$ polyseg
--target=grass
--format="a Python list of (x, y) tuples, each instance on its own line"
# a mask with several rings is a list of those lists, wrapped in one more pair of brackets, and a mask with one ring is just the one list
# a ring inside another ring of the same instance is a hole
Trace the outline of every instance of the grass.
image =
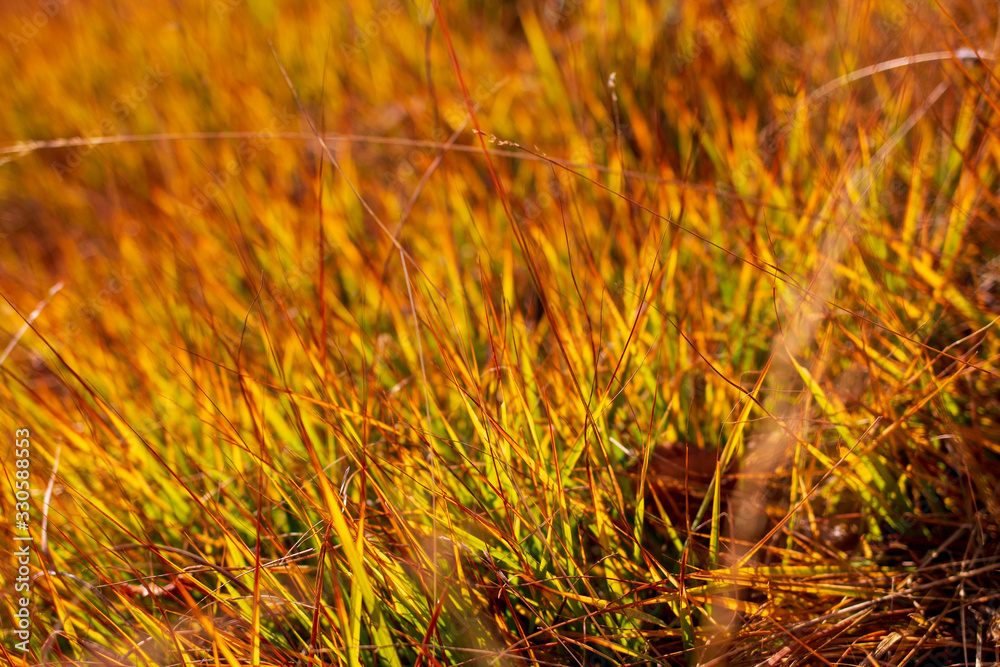
[[(0, 12), (5, 103), (0, 108), (0, 266), (3, 432), (0, 649), (9, 664), (422, 665), (962, 665), (1000, 659), (1000, 365), (1000, 224), (998, 220), (997, 6), (973, 3), (599, 2), (301, 3), (178, 0), (172, 3), (6, 2)], [(30, 613), (30, 632), (17, 635), (20, 608)]]

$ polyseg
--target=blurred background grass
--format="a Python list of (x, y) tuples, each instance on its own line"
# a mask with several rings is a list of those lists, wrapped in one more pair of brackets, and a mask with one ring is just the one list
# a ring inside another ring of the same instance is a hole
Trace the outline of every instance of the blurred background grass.
[[(5, 104), (0, 105), (0, 319), (5, 346), (56, 283), (62, 284), (3, 363), (4, 430), (32, 430), (33, 632), (28, 655), (13, 650), (14, 524), (1, 528), (4, 649), (15, 665), (56, 659), (119, 663), (684, 664), (885, 660), (965, 664), (995, 624), (1000, 413), (994, 321), (1000, 310), (995, 3), (457, 2), (440, 7), (448, 37), (430, 3), (105, 2), (5, 2), (0, 13)], [(13, 466), (4, 465), (3, 516), (14, 513)], [(916, 54), (938, 55), (879, 71), (865, 68)]]

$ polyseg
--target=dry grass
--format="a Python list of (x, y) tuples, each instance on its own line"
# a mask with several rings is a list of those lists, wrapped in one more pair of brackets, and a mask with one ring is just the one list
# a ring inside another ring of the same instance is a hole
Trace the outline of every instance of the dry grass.
[[(96, 3), (7, 1), (0, 10), (0, 80), (6, 81), (0, 113), (0, 331), (4, 444), (0, 551), (2, 656), (12, 664), (520, 665), (963, 665), (1000, 661), (1000, 363), (1000, 289), (998, 20), (996, 3), (582, 2), (463, 3), (253, 2)], [(30, 429), (31, 638), (18, 651), (17, 612), (16, 429)]]

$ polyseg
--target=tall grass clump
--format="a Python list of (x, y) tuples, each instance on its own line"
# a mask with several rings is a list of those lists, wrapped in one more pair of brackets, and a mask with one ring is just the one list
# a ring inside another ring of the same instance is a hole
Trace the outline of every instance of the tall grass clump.
[(0, 318), (3, 481), (0, 485), (0, 648), (4, 664), (200, 665), (958, 665), (1000, 662), (1000, 293), (998, 4), (969, 2), (598, 2), (594, 1), (269, 3), (250, 0), (169, 3), (7, 2), (0, 11), (0, 81)]

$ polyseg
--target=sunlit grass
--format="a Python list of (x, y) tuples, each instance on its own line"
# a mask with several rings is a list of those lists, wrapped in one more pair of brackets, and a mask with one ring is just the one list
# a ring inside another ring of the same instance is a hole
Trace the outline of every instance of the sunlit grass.
[[(58, 660), (110, 664), (863, 664), (971, 664), (998, 651), (1000, 426), (997, 182), (996, 8), (970, 4), (596, 3), (589, 2), (417, 4), (213, 2), (164, 4), (6, 3), (0, 13), (6, 104), (0, 105), (0, 282), (4, 423), (2, 648), (13, 665)], [(31, 635), (22, 653), (15, 632), (18, 607), (14, 430), (30, 429)]]

